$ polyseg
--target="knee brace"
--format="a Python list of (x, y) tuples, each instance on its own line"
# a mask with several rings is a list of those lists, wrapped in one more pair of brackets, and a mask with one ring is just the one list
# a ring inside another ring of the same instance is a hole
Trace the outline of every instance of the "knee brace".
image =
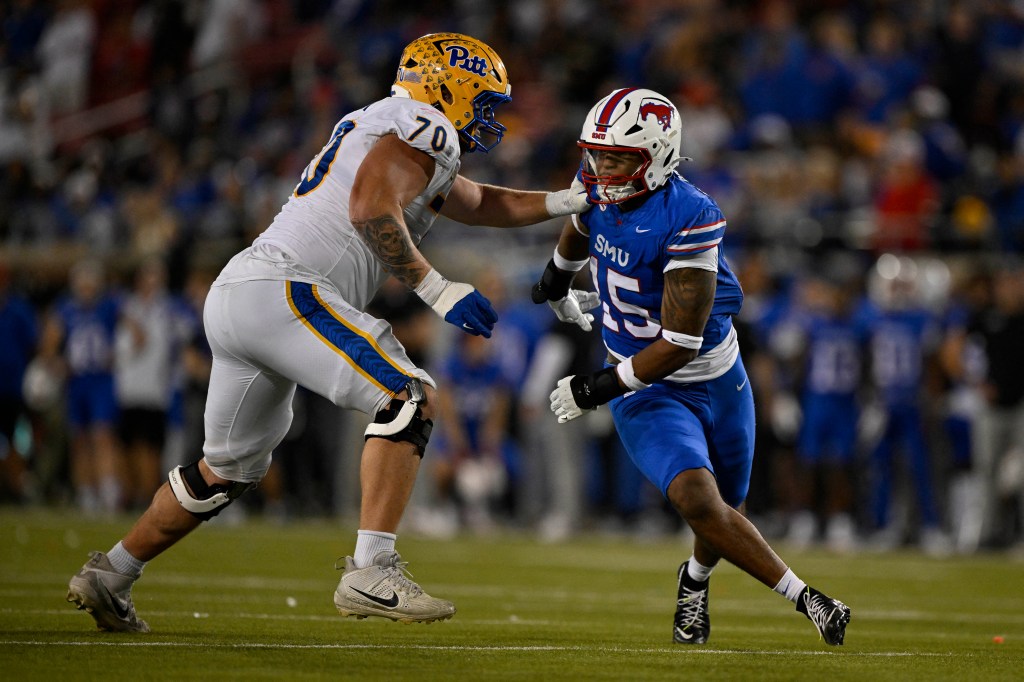
[(172, 493), (185, 510), (202, 521), (206, 521), (220, 513), (220, 511), (248, 490), (256, 486), (256, 483), (233, 482), (228, 485), (217, 484), (209, 485), (199, 471), (199, 460), (191, 464), (177, 467), (169, 472), (168, 477)]
[(393, 399), (387, 408), (381, 410), (375, 415), (374, 422), (369, 425), (364, 433), (364, 441), (374, 436), (396, 442), (408, 442), (416, 446), (418, 454), (422, 458), (434, 424), (431, 419), (422, 419), (422, 407), (427, 401), (426, 394), (421, 381), (414, 378), (405, 386), (410, 398), (406, 401)]

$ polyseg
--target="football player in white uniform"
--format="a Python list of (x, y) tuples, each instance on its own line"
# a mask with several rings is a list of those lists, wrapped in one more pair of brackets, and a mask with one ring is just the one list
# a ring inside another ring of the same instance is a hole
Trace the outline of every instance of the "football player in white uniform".
[(489, 301), (469, 284), (447, 281), (416, 248), (439, 213), (466, 224), (513, 228), (587, 210), (586, 195), (581, 185), (557, 192), (526, 192), (476, 183), (458, 175), (461, 153), (491, 150), (506, 130), (495, 118), (495, 108), (510, 100), (510, 86), (502, 59), (485, 43), (461, 34), (441, 33), (420, 37), (404, 49), (391, 95), (339, 120), (320, 153), (309, 163), (293, 193), (268, 229), (226, 266), (211, 289), (204, 312), (205, 327), (214, 357), (205, 421), (204, 458), (193, 464), (172, 470), (150, 506), (126, 536), (107, 553), (96, 552), (69, 583), (68, 600), (91, 613), (102, 630), (146, 632), (149, 626), (135, 614), (130, 592), (144, 565), (261, 480), (292, 420), (291, 399), (298, 383), (341, 405), (374, 415), (362, 453), (360, 531), (333, 599), (341, 615), (425, 622), (450, 618), (456, 610), (451, 602), (431, 597), (407, 577), (395, 547), (395, 532), (407, 504), (432, 426), (435, 382), (411, 362), (387, 324), (362, 311), (388, 275), (410, 287), (444, 319), (467, 333), (489, 337), (497, 316)]

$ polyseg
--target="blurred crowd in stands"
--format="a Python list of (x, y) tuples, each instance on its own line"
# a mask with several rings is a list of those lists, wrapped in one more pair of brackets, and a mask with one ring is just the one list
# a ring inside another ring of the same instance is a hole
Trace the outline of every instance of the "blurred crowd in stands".
[[(5, 502), (73, 505), (93, 515), (144, 506), (169, 467), (200, 457), (208, 354), (201, 323), (204, 295), (223, 263), (267, 226), (340, 116), (387, 94), (402, 46), (428, 31), (459, 31), (484, 39), (505, 59), (514, 100), (498, 113), (510, 132), (494, 153), (464, 157), (463, 172), (475, 180), (538, 190), (564, 187), (580, 161), (575, 143), (586, 110), (616, 86), (645, 86), (669, 95), (681, 112), (687, 161), (679, 171), (718, 201), (729, 221), (725, 250), (745, 289), (746, 301), (738, 323), (759, 409), (759, 439), (748, 511), (767, 535), (841, 551), (917, 544), (935, 554), (1024, 546), (1024, 239), (1024, 3), (1013, 0), (632, 0), (425, 0), (414, 5), (396, 0), (5, 0), (0, 7), (0, 492)], [(654, 534), (680, 530), (658, 495), (629, 463), (604, 409), (561, 427), (548, 412), (547, 395), (559, 377), (601, 366), (600, 338), (556, 323), (548, 309), (530, 304), (527, 291), (550, 255), (560, 224), (494, 232), (441, 220), (420, 247), (443, 273), (473, 280), (501, 311), (492, 340), (454, 335), (400, 286), (389, 284), (371, 307), (444, 388), (439, 422), (406, 524), (439, 535), (510, 525), (554, 542), (588, 528)], [(356, 508), (355, 457), (365, 420), (300, 390), (295, 424), (248, 509), (276, 518), (349, 513)]]

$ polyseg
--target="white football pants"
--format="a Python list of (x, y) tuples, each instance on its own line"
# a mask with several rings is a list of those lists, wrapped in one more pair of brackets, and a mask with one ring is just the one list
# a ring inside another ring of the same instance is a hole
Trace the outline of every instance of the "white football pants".
[(272, 451), (286, 435), (292, 420), (291, 400), (298, 383), (339, 405), (373, 415), (405, 387), (412, 376), (436, 387), (432, 378), (412, 364), (388, 323), (351, 307), (334, 291), (304, 282), (275, 280), (253, 280), (212, 287), (205, 304), (204, 325), (214, 358), (205, 413), (205, 458), (212, 472), (221, 478), (242, 482), (258, 482), (270, 466)]

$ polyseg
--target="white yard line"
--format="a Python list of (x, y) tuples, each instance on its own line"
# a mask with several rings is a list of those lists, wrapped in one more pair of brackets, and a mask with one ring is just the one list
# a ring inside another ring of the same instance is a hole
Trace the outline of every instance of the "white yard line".
[(0, 640), (0, 646), (80, 647), (171, 648), (197, 648), (241, 650), (250, 649), (291, 650), (402, 650), (467, 652), (557, 652), (649, 654), (696, 655), (787, 656), (823, 656), (866, 657), (963, 657), (964, 653), (910, 652), (850, 652), (821, 650), (807, 651), (762, 651), (715, 649), (651, 648), (622, 648), (597, 645), (592, 647), (578, 646), (535, 646), (411, 645), (361, 644), (313, 644), (257, 643), (232, 644), (226, 643), (160, 641), (156, 642), (43, 641), (35, 640)]
[[(349, 621), (336, 614), (332, 615), (240, 612), (234, 613), (214, 612), (151, 610), (146, 610), (143, 615), (148, 618), (153, 616), (169, 618), (178, 618), (227, 620), (235, 619), (324, 622), (333, 622), (344, 623)], [(468, 619), (459, 617), (459, 624), (480, 625), (498, 625), (529, 626), (550, 625), (553, 621), (537, 619), (527, 619), (511, 615), (504, 619)], [(72, 615), (77, 617), (80, 611), (69, 605), (68, 609), (26, 609), (0, 608), (0, 614), (26, 615), (63, 616)]]
[[(1024, 613), (959, 613), (906, 610), (890, 611), (871, 609), (855, 609), (855, 617), (860, 621), (933, 623), (948, 623), (951, 619), (955, 622), (1004, 626), (1024, 626)], [(653, 614), (663, 612), (672, 606), (672, 600), (649, 598), (637, 598), (626, 600), (606, 600), (603, 605), (593, 602), (588, 603), (586, 595), (577, 595), (571, 600), (561, 598), (554, 594), (525, 596), (517, 593), (515, 600), (506, 605), (506, 610), (533, 610), (538, 603), (573, 602), (564, 608), (565, 615), (592, 613), (607, 608), (608, 602), (625, 606), (623, 610), (633, 614)], [(790, 619), (792, 609), (781, 603), (776, 606), (755, 605), (745, 600), (713, 600), (715, 612), (753, 616), (761, 618)], [(257, 597), (247, 596), (210, 595), (193, 599), (194, 604), (218, 605), (227, 604), (238, 606), (243, 604), (253, 607), (283, 603), (287, 595), (283, 592), (279, 595)], [(0, 590), (0, 595), (8, 601), (18, 598), (45, 598), (53, 596), (55, 590)], [(191, 612), (154, 611), (147, 606), (149, 592), (146, 599), (135, 603), (143, 614), (190, 615)], [(38, 614), (43, 615), (59, 612), (8, 607), (0, 608), (0, 613)], [(438, 589), (438, 593), (456, 597), (471, 596), (468, 592)], [(326, 601), (301, 597), (298, 604), (306, 606)], [(256, 618), (265, 616), (255, 614), (237, 616)], [(281, 614), (282, 619), (299, 617), (289, 614)], [(227, 617), (232, 614), (216, 613)]]

